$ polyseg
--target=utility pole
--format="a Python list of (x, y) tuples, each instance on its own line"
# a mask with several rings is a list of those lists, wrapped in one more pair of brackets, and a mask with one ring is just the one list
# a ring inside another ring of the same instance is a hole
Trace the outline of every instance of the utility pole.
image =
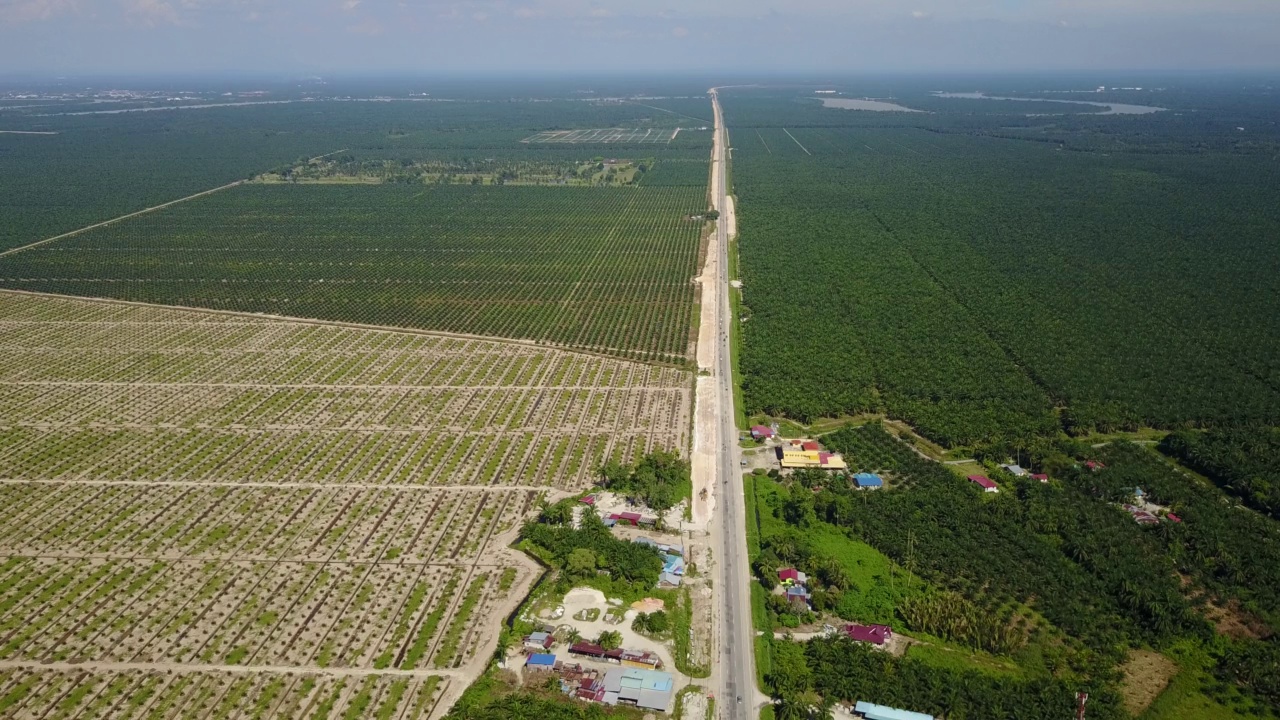
[(1085, 692), (1077, 692), (1076, 697), (1078, 704), (1076, 716), (1076, 720), (1084, 720), (1085, 717), (1086, 705), (1089, 695)]

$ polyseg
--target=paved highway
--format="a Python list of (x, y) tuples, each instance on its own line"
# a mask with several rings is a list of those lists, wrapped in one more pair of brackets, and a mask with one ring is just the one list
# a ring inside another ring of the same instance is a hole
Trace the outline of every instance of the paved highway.
[(749, 595), (750, 569), (746, 539), (746, 516), (733, 396), (729, 330), (733, 321), (729, 298), (727, 221), (724, 217), (727, 202), (726, 163), (728, 138), (716, 89), (712, 89), (716, 139), (713, 157), (716, 189), (715, 206), (723, 214), (716, 228), (719, 259), (717, 266), (717, 337), (714, 366), (716, 379), (717, 429), (716, 477), (718, 483), (717, 522), (721, 542), (718, 585), (722, 606), (719, 613), (720, 663), (717, 708), (719, 717), (734, 720), (755, 720), (760, 698), (756, 687), (754, 665), (754, 640)]

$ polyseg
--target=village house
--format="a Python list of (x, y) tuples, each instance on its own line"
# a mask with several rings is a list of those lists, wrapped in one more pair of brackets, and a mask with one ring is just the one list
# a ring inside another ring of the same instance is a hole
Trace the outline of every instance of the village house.
[(877, 646), (882, 646), (892, 638), (892, 631), (890, 626), (874, 624), (870, 625), (850, 624), (845, 627), (846, 635), (855, 641), (868, 643)]
[(989, 493), (998, 493), (998, 486), (991, 480), (985, 476), (979, 475), (970, 475), (967, 479), (972, 482), (983, 488), (983, 491)]

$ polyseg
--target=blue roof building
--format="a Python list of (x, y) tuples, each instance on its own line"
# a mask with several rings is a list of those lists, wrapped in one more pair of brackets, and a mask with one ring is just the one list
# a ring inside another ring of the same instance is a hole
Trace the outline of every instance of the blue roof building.
[(854, 475), (855, 483), (859, 489), (867, 488), (872, 489), (883, 487), (883, 480), (879, 475), (871, 473), (858, 473)]
[(858, 701), (855, 706), (855, 712), (861, 715), (868, 720), (934, 720), (933, 715), (888, 707), (862, 701)]
[(526, 667), (533, 669), (542, 669), (549, 670), (554, 668), (556, 660), (556, 656), (552, 654), (540, 653), (533, 653), (528, 656), (526, 663)]
[(669, 555), (664, 555), (664, 563), (663, 572), (678, 575), (683, 575), (685, 571), (685, 561), (681, 556)]

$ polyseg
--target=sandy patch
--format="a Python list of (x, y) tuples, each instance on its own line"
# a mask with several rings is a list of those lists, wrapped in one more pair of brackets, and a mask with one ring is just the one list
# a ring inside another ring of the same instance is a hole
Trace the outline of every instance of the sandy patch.
[(918, 113), (923, 111), (910, 108), (893, 103), (878, 100), (845, 98), (822, 98), (824, 107), (841, 109), (886, 112), (901, 112)]
[[(621, 634), (623, 649), (652, 652), (662, 659), (665, 671), (676, 673), (673, 656), (669, 648), (664, 644), (641, 635), (631, 629), (631, 624), (639, 612), (633, 609), (626, 609), (622, 621), (616, 624), (606, 621), (606, 614), (611, 610), (617, 612), (622, 609), (618, 601), (609, 602), (601, 591), (589, 588), (574, 588), (565, 595), (563, 602), (565, 613), (560, 623), (576, 629), (584, 640), (593, 641), (604, 631), (615, 631)], [(590, 663), (568, 653), (568, 644), (557, 645), (553, 652), (558, 658), (568, 662), (579, 662), (585, 665)], [(574, 620), (575, 614), (595, 608), (600, 612), (596, 621)]]
[(1158, 653), (1146, 650), (1136, 650), (1131, 652), (1128, 659), (1121, 667), (1125, 677), (1120, 687), (1124, 705), (1131, 715), (1138, 716), (1157, 698), (1178, 671), (1178, 667), (1173, 661)]
[(731, 239), (737, 236), (735, 204), (736, 205), (735, 197), (731, 195), (726, 197), (726, 204), (722, 216), (726, 225), (727, 236)]
[[(613, 513), (634, 512), (647, 516), (654, 516), (658, 515), (646, 506), (629, 502), (624, 496), (607, 491), (599, 491), (594, 493), (596, 500), (593, 507), (602, 518)], [(679, 503), (665, 512), (662, 518), (666, 528), (677, 529), (681, 527), (687, 502), (683, 500)]]
[(716, 435), (716, 378), (712, 376), (699, 376), (696, 381), (694, 442), (691, 457), (691, 472), (693, 487), (692, 523), (695, 528), (705, 530), (713, 517), (715, 505)]

